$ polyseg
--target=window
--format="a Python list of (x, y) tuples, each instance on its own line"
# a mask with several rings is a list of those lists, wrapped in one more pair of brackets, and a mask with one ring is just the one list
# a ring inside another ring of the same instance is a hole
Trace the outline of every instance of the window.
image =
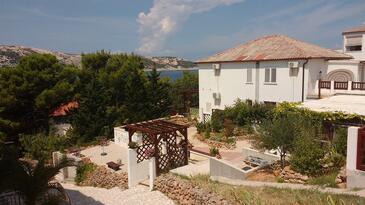
[(246, 82), (248, 83), (252, 83), (252, 68), (247, 68)]
[(346, 36), (346, 51), (361, 51), (362, 49), (362, 37), (361, 35), (357, 35), (355, 36)]
[(361, 51), (362, 50), (362, 46), (360, 45), (357, 45), (353, 46), (346, 46), (346, 50), (349, 51)]
[(268, 83), (275, 83), (276, 81), (276, 68), (266, 68), (265, 71), (265, 82)]

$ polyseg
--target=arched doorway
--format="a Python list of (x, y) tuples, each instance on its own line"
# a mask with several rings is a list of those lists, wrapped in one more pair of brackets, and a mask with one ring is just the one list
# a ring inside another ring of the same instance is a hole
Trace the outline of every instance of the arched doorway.
[(326, 81), (332, 81), (343, 82), (354, 81), (354, 75), (352, 71), (344, 69), (338, 69), (333, 71), (332, 71), (327, 74), (324, 79)]

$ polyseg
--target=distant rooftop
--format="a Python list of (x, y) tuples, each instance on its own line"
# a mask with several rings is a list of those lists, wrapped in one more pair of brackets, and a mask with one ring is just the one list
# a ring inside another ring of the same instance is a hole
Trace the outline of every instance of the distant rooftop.
[(343, 34), (347, 34), (354, 33), (365, 32), (365, 25), (362, 25), (360, 26), (348, 29), (343, 32)]
[(208, 57), (198, 60), (197, 64), (198, 63), (240, 62), (251, 61), (283, 60), (317, 59), (336, 60), (341, 60), (350, 59), (353, 57), (338, 52), (315, 45), (293, 39), (283, 35), (272, 35), (263, 37), (224, 51)]

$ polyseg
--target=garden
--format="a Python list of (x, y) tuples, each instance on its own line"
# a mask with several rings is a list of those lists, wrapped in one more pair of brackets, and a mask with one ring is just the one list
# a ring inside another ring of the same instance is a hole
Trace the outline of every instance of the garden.
[[(206, 143), (211, 146), (211, 156), (219, 155), (219, 148), (233, 148), (238, 140), (244, 139), (249, 140), (253, 147), (258, 150), (275, 150), (281, 159), (275, 164), (263, 168), (259, 170), (248, 179), (257, 180), (298, 183), (319, 185), (335, 187), (345, 187), (345, 178), (344, 167), (346, 158), (347, 134), (346, 124), (351, 123), (356, 123), (361, 124), (364, 119), (362, 116), (354, 115), (348, 115), (344, 113), (336, 112), (317, 112), (301, 107), (296, 103), (282, 103), (275, 106), (262, 103), (253, 103), (249, 101), (242, 101), (238, 100), (233, 106), (227, 107), (223, 110), (215, 110), (212, 115), (209, 123), (197, 123), (198, 139)], [(330, 129), (335, 129), (335, 136), (331, 135)]]

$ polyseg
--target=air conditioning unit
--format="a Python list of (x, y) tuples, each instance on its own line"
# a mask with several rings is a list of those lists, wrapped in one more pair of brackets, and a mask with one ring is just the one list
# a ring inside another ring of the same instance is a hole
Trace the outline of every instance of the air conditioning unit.
[(220, 70), (220, 64), (212, 64), (213, 69), (216, 70)]
[(217, 92), (214, 92), (213, 94), (213, 98), (216, 99), (220, 99), (221, 98), (221, 94)]
[(291, 61), (289, 62), (288, 63), (288, 67), (291, 68), (299, 68), (299, 62), (297, 61)]

